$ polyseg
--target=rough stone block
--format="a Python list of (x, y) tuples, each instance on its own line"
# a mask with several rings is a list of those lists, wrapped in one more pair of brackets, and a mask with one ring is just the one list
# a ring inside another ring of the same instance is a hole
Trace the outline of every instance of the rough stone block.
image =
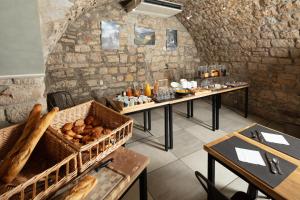
[(290, 47), (294, 47), (294, 41), (292, 40), (276, 39), (275, 39), (271, 41), (272, 46), (275, 47), (283, 47), (287, 48)]
[(90, 46), (83, 44), (79, 45), (75, 45), (75, 52), (79, 52), (82, 53), (86, 52), (90, 52), (91, 50)]
[(102, 61), (101, 53), (96, 52), (92, 52), (94, 53), (91, 53), (89, 57), (91, 61), (92, 62), (97, 63), (101, 63)]
[(28, 116), (34, 104), (39, 103), (43, 104), (42, 105), (42, 106), (44, 113), (47, 107), (47, 106), (45, 98), (41, 99), (37, 99), (33, 101), (29, 102), (24, 102), (19, 104), (15, 104), (7, 107), (6, 110), (6, 118), (8, 122), (13, 123), (18, 123), (24, 121)]
[(274, 57), (289, 57), (289, 50), (286, 48), (272, 48), (270, 51), (270, 55)]
[(261, 34), (261, 38), (266, 39), (274, 39), (275, 37), (274, 33), (272, 32), (262, 32)]
[(300, 58), (300, 49), (292, 49), (290, 50), (291, 54), (291, 57), (294, 58)]
[(275, 58), (265, 57), (267, 58), (262, 58), (262, 63), (269, 64), (278, 64), (278, 60), (279, 59)]
[(107, 57), (107, 62), (112, 63), (116, 63), (120, 61), (119, 58), (119, 56), (115, 55), (110, 55), (108, 56)]
[(117, 74), (118, 72), (118, 67), (109, 67), (108, 69), (108, 73), (111, 74)]
[(280, 33), (280, 37), (284, 39), (291, 39), (300, 38), (299, 31), (300, 30), (290, 30), (288, 31), (284, 31)]
[(120, 62), (123, 63), (127, 63), (128, 55), (124, 54), (120, 54)]
[(99, 74), (103, 75), (108, 73), (108, 68), (106, 67), (101, 67), (99, 70)]
[(88, 86), (93, 87), (93, 86), (97, 86), (99, 84), (98, 81), (99, 80), (87, 80), (86, 82)]
[(267, 48), (271, 47), (271, 40), (257, 40), (257, 47), (262, 48)]
[(134, 78), (132, 74), (127, 74), (125, 78), (126, 83), (127, 82), (131, 82), (134, 81)]
[(131, 63), (135, 63), (137, 60), (137, 56), (135, 55), (130, 55), (128, 58), (128, 62)]

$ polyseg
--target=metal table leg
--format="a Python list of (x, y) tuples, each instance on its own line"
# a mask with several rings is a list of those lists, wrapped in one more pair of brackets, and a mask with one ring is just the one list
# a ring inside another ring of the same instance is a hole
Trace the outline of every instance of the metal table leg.
[(222, 105), (222, 101), (221, 98), (222, 100), (221, 94), (218, 94), (218, 107), (220, 110)]
[(164, 106), (164, 117), (165, 119), (164, 118), (165, 132), (165, 151), (168, 151), (169, 147), (169, 105), (165, 105), (167, 106)]
[(215, 131), (216, 127), (216, 95), (213, 95), (212, 98), (212, 130)]
[(250, 183), (247, 190), (247, 194), (251, 200), (252, 200), (256, 199), (258, 195), (258, 191), (256, 187), (251, 184)]
[(169, 104), (169, 144), (170, 142), (169, 148), (172, 149), (173, 149), (173, 111), (172, 106), (173, 105)]
[(151, 129), (151, 121), (152, 123), (151, 118), (151, 110), (148, 110), (148, 127), (147, 127), (150, 132)]
[(194, 111), (194, 102), (192, 99), (191, 101), (190, 105), (191, 103), (190, 108), (190, 117), (191, 117), (195, 116), (193, 115)]
[(190, 118), (191, 114), (190, 112), (191, 110), (191, 105), (190, 101), (187, 101), (187, 118)]
[(219, 93), (216, 97), (216, 103), (217, 101), (216, 106), (216, 111), (215, 109), (216, 113), (216, 123), (215, 121), (216, 125), (215, 127), (217, 131), (218, 129), (219, 131), (219, 110), (221, 106), (221, 96)]
[(144, 111), (143, 112), (144, 117), (143, 115), (144, 121), (144, 131), (147, 131), (148, 129), (148, 115), (146, 110)]
[(147, 189), (147, 168), (145, 168), (141, 174), (139, 176), (139, 182), (140, 196), (140, 200), (147, 200), (148, 195), (147, 192), (148, 194)]
[(246, 87), (245, 90), (245, 102), (244, 113), (244, 117), (247, 118), (248, 116), (248, 87)]
[[(215, 161), (213, 157), (209, 154), (208, 155), (208, 176), (207, 176), (209, 181), (214, 185), (215, 183)], [(212, 200), (212, 195), (211, 197), (212, 191), (208, 191), (208, 200)]]

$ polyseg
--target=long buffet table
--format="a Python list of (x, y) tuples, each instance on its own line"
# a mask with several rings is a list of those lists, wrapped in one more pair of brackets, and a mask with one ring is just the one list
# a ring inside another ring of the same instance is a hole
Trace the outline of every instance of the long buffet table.
[(193, 101), (202, 98), (212, 96), (212, 124), (211, 126), (213, 131), (218, 130), (219, 128), (219, 110), (221, 107), (221, 95), (225, 93), (243, 90), (245, 91), (244, 106), (244, 117), (247, 118), (248, 114), (248, 93), (249, 85), (246, 86), (244, 86), (222, 89), (218, 90), (209, 92), (207, 92), (196, 95), (185, 96), (183, 97), (158, 103), (150, 104), (148, 105), (146, 104), (140, 107), (133, 107), (124, 111), (119, 112), (122, 114), (126, 114), (126, 115), (135, 113), (140, 112), (144, 112), (144, 131), (151, 130), (151, 110), (154, 109), (164, 107), (164, 114), (165, 136), (165, 151), (168, 151), (169, 149), (173, 149), (173, 105), (175, 104), (187, 102), (187, 118), (193, 117), (193, 112), (194, 108)]

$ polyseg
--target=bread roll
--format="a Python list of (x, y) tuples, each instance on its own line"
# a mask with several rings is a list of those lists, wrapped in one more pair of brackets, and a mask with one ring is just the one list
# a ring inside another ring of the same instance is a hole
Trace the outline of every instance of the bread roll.
[(62, 132), (63, 132), (67, 131), (72, 130), (73, 126), (73, 123), (66, 123), (62, 128)]
[(87, 125), (86, 124), (85, 129), (92, 129), (95, 128), (91, 125)]
[(82, 200), (90, 193), (97, 183), (97, 179), (95, 177), (91, 176), (87, 176), (83, 178), (77, 185), (72, 188), (69, 194), (69, 195), (66, 196), (64, 200)]
[(72, 139), (73, 141), (73, 137), (68, 135), (64, 135), (64, 139), (65, 137), (66, 139), (71, 141)]
[(81, 125), (83, 126), (74, 126), (72, 129), (75, 133), (80, 134), (84, 132), (85, 126), (86, 125)]
[(86, 117), (85, 122), (86, 125), (91, 125), (93, 123), (94, 119), (94, 117), (90, 115)]
[(71, 130), (69, 130), (64, 133), (67, 135), (73, 137), (77, 134)]
[(48, 113), (43, 116), (32, 133), (27, 137), (26, 141), (22, 147), (13, 155), (12, 155), (10, 160), (9, 167), (3, 174), (3, 176), (1, 176), (1, 180), (5, 183), (10, 183), (18, 174), (22, 169), (28, 160), (30, 156), (37, 144), (52, 121), (59, 110), (56, 106)]
[(73, 137), (77, 139), (82, 139), (84, 137), (82, 135), (78, 134), (77, 134)]
[(83, 119), (79, 119), (74, 122), (74, 126), (81, 126), (86, 125), (83, 123), (85, 123)]
[(15, 155), (20, 149), (24, 144), (30, 134), (34, 129), (35, 128), (37, 123), (39, 122), (42, 108), (42, 105), (40, 104), (35, 104), (29, 115), (28, 119), (21, 135), (11, 150), (6, 156), (3, 161), (0, 167), (0, 177), (2, 177), (4, 172), (9, 168), (10, 161), (13, 155)]

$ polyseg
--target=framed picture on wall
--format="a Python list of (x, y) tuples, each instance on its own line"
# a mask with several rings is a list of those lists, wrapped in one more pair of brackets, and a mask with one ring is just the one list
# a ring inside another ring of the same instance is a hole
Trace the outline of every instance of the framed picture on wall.
[(147, 28), (135, 26), (135, 36), (134, 43), (137, 45), (155, 45), (155, 31), (149, 28)]
[(111, 21), (102, 21), (101, 24), (101, 39), (102, 49), (112, 50), (117, 49), (119, 49), (120, 44), (119, 46), (120, 29), (120, 25), (115, 22)]
[(174, 50), (176, 49), (178, 45), (177, 34), (177, 30), (167, 29), (166, 32), (166, 46), (167, 50)]

